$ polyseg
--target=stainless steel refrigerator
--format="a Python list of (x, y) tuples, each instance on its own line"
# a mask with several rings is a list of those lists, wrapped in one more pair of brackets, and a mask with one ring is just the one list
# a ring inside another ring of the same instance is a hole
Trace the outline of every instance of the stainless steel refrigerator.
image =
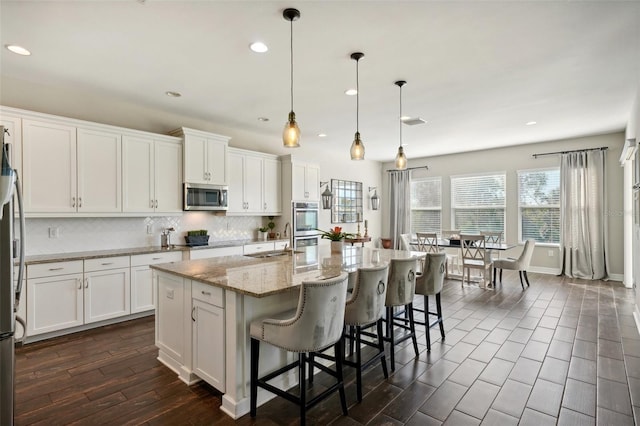
[[(0, 156), (1, 165), (0, 182), (0, 426), (13, 425), (14, 413), (14, 401), (15, 389), (14, 385), (15, 365), (15, 337), (16, 314), (22, 288), (22, 281), (24, 270), (24, 219), (21, 196), (17, 171), (12, 169), (9, 161), (11, 146), (4, 143), (5, 128), (0, 126), (1, 151)], [(15, 228), (17, 221), (19, 225), (19, 240), (15, 238), (16, 234)], [(14, 268), (17, 263), (18, 274), (14, 281)], [(17, 204), (19, 213), (16, 218), (14, 200)]]

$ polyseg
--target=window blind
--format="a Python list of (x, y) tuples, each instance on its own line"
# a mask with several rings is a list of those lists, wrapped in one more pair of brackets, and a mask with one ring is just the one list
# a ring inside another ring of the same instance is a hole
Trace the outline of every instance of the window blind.
[(505, 208), (506, 178), (505, 174), (486, 174), (484, 175), (472, 175), (451, 177), (452, 207), (452, 221), (454, 229), (459, 229), (463, 233), (476, 234), (482, 231), (500, 231), (505, 232)]
[(441, 177), (427, 177), (411, 180), (411, 232), (434, 232), (439, 234), (441, 230)]
[(520, 225), (520, 241), (532, 239), (539, 243), (559, 244), (560, 240), (560, 172), (559, 168), (547, 169), (525, 170), (518, 171), (518, 182)]

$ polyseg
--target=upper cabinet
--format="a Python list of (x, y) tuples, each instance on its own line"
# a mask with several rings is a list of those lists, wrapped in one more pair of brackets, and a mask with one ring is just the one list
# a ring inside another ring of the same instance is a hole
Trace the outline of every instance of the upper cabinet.
[(320, 198), (319, 183), (319, 175), (320, 169), (318, 165), (297, 160), (291, 155), (281, 157), (282, 162), (283, 202), (287, 204), (287, 210), (290, 210), (290, 201), (318, 201)]
[(107, 131), (88, 129), (52, 122), (24, 119), (23, 124), (24, 175), (23, 179), (25, 212), (38, 213), (112, 213), (121, 211), (121, 135)]
[(164, 137), (151, 138), (136, 136), (124, 136), (123, 141), (123, 211), (139, 213), (182, 213), (182, 145), (178, 139), (170, 137)]
[(174, 136), (182, 137), (184, 141), (184, 162), (183, 166), (184, 174), (184, 182), (204, 184), (227, 185), (228, 181), (227, 162), (227, 152), (229, 137), (182, 127), (169, 133)]
[(229, 208), (226, 214), (259, 215), (280, 215), (281, 197), (280, 199), (281, 176), (280, 162), (276, 156), (241, 149), (229, 148), (228, 152), (229, 170)]

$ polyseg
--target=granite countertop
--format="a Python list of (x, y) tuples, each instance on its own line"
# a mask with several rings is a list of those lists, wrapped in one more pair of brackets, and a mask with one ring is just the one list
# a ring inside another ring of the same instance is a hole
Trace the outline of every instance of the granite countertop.
[(288, 241), (288, 239), (272, 240), (265, 241), (256, 239), (250, 239), (246, 240), (235, 240), (212, 242), (207, 245), (190, 247), (185, 245), (174, 245), (164, 248), (160, 246), (150, 246), (131, 248), (100, 250), (77, 252), (47, 254), (43, 255), (31, 255), (25, 257), (25, 264), (29, 265), (65, 261), (69, 261), (121, 256), (166, 252), (178, 251), (199, 250), (213, 248), (231, 247), (254, 243), (269, 242)]
[(426, 256), (424, 252), (390, 250), (345, 246), (341, 253), (332, 253), (329, 246), (319, 246), (316, 259), (309, 259), (307, 253), (303, 252), (265, 258), (257, 258), (246, 256), (229, 256), (151, 265), (151, 268), (178, 276), (254, 297), (264, 297), (297, 289), (303, 281), (313, 281), (329, 276), (338, 274), (342, 271), (354, 273), (361, 267), (371, 267), (389, 263), (391, 258), (417, 258)]

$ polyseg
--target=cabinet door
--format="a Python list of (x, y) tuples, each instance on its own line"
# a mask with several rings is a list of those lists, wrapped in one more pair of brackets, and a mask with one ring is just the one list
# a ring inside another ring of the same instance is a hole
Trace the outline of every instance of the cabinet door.
[(139, 266), (135, 267), (131, 266), (131, 314), (152, 310), (155, 308), (155, 300), (153, 288), (153, 282), (152, 271), (149, 266)]
[(238, 255), (243, 255), (243, 246), (233, 246), (231, 247), (222, 247), (206, 249), (191, 249), (189, 252), (189, 260), (203, 259), (208, 258), (227, 256)]
[(306, 166), (299, 164), (293, 164), (292, 169), (292, 201), (299, 200), (306, 200), (308, 197), (306, 186)]
[(185, 344), (186, 337), (184, 333), (184, 322), (190, 312), (185, 312), (184, 302), (185, 296), (184, 280), (180, 278), (165, 274), (157, 274), (157, 300), (156, 323), (156, 345), (160, 351), (165, 353), (176, 362), (183, 365), (186, 364), (187, 359), (185, 356), (186, 349)]
[[(22, 121), (20, 117), (10, 115), (0, 112), (0, 125), (4, 126), (8, 131), (4, 136), (4, 142), (11, 145), (10, 150), (10, 164), (12, 168), (17, 170), (21, 185), (22, 183)], [(16, 204), (16, 212), (17, 210), (17, 202)]]
[(122, 184), (121, 180), (122, 172), (122, 143), (120, 134), (78, 128), (77, 133), (77, 169), (78, 177), (77, 200), (78, 212), (122, 212), (121, 202), (122, 196), (121, 192)]
[(155, 188), (156, 212), (182, 212), (182, 147), (180, 144), (165, 142), (155, 142)]
[(262, 189), (264, 213), (274, 215), (278, 215), (282, 213), (281, 208), (281, 163), (279, 160), (271, 159), (264, 159), (263, 162), (263, 191)]
[(27, 279), (27, 335), (31, 336), (81, 325), (83, 324), (83, 280), (82, 274), (74, 274), (49, 277)]
[(225, 393), (225, 355), (224, 350), (225, 346), (224, 331), (224, 309), (193, 299), (192, 325), (193, 339), (193, 370), (196, 375), (220, 391)]
[(319, 192), (319, 167), (314, 165), (308, 164), (306, 167), (306, 182), (305, 180), (307, 195), (309, 200), (319, 200), (320, 197)]
[(24, 193), (24, 205), (26, 213), (33, 212), (62, 213), (75, 212), (77, 203), (76, 172), (76, 127), (24, 119), (23, 124), (23, 174), (22, 178)]
[(244, 185), (243, 181), (244, 177), (244, 156), (237, 153), (230, 152), (228, 155), (229, 170), (228, 213), (245, 213), (246, 207), (244, 196)]
[(184, 140), (184, 181), (191, 183), (200, 183), (204, 184), (209, 183), (208, 179), (207, 160), (207, 139), (203, 137), (187, 135)]
[(123, 139), (123, 211), (128, 212), (153, 212), (155, 203), (154, 174), (154, 143), (152, 139), (124, 136)]
[(262, 171), (263, 159), (249, 155), (244, 157), (243, 179), (244, 197), (246, 205), (246, 211), (250, 213), (261, 213), (264, 211), (262, 199)]
[(130, 314), (130, 281), (129, 276), (130, 272), (129, 268), (122, 268), (110, 270), (85, 273), (84, 280), (84, 319), (85, 323), (95, 322)]
[(226, 185), (228, 181), (227, 178), (227, 142), (211, 139), (207, 139), (207, 164), (208, 178), (207, 183), (221, 185)]

